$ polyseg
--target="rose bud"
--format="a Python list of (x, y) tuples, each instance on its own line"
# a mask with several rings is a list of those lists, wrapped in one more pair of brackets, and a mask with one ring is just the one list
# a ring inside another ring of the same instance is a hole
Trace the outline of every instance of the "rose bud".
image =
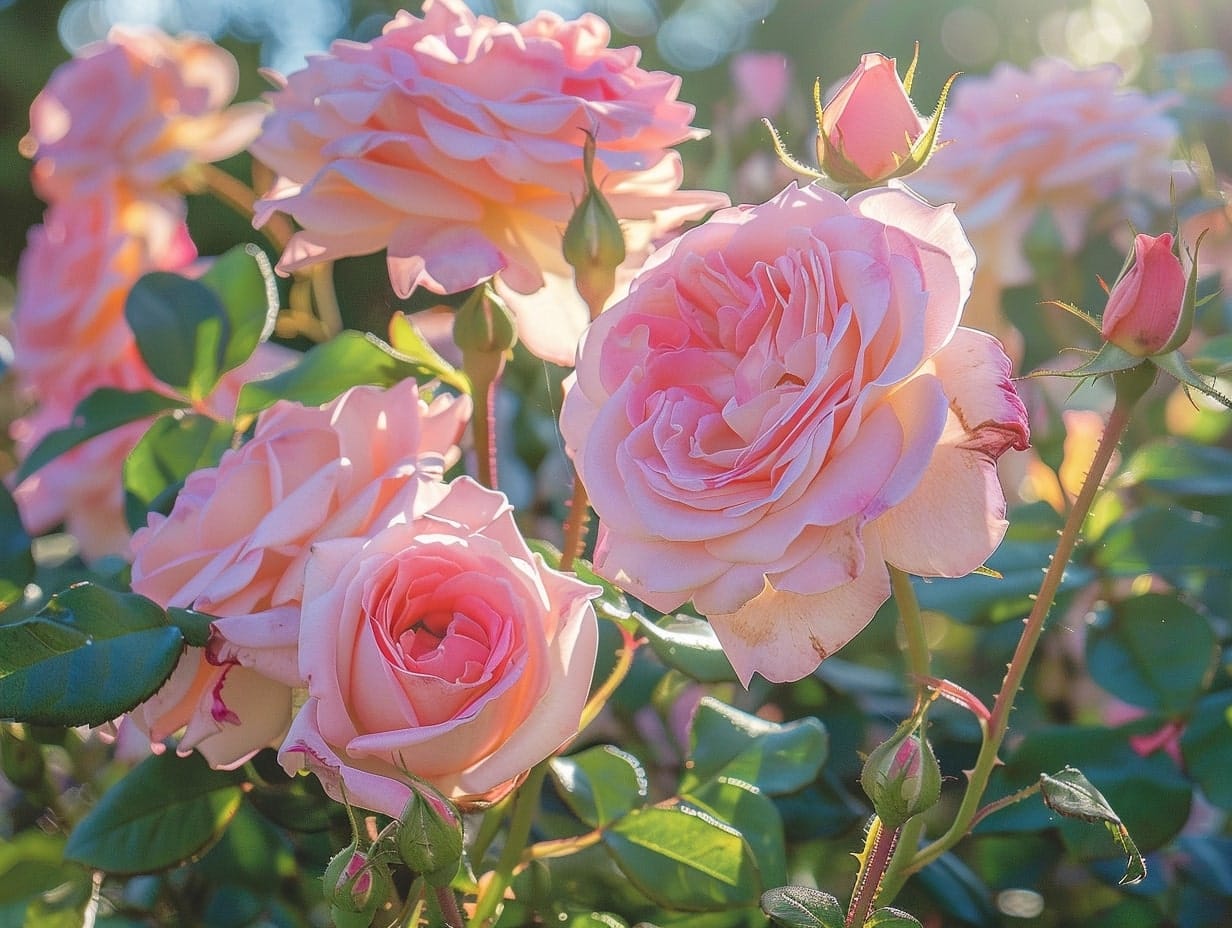
[(385, 866), (360, 849), (354, 841), (330, 860), (323, 877), (323, 888), (335, 922), (341, 928), (369, 925), (373, 916), (387, 898), (392, 880)]
[(565, 259), (574, 270), (576, 287), (590, 309), (592, 317), (598, 314), (615, 289), (617, 268), (627, 259), (624, 235), (614, 211), (595, 183), (593, 173), (595, 142), (593, 135), (587, 134), (583, 157), (585, 181), (585, 193), (575, 209), (565, 229), (562, 246)]
[(1140, 234), (1135, 236), (1133, 257), (1110, 291), (1101, 326), (1101, 337), (1132, 355), (1146, 357), (1174, 350), (1187, 339), (1192, 322), (1192, 312), (1186, 312), (1186, 276), (1174, 246), (1174, 235), (1165, 233), (1159, 236)]
[(877, 747), (868, 757), (861, 774), (861, 785), (873, 804), (875, 811), (886, 827), (897, 828), (908, 820), (932, 807), (939, 800), (941, 779), (939, 766), (927, 739), (919, 736), (914, 729), (918, 726), (918, 720), (912, 719), (899, 728), (892, 737)]
[(428, 884), (435, 887), (448, 886), (457, 873), (462, 857), (463, 834), (461, 821), (455, 809), (440, 795), (424, 795), (421, 791), (431, 789), (424, 784), (419, 784), (413, 792), (399, 821), (396, 840), (399, 855), (411, 870), (423, 876)]
[(911, 156), (913, 145), (927, 129), (927, 124), (918, 113), (897, 73), (895, 60), (875, 52), (862, 55), (860, 66), (848, 77), (821, 112), (818, 158), (822, 170), (833, 179), (845, 183), (862, 184), (887, 178), (895, 173)]

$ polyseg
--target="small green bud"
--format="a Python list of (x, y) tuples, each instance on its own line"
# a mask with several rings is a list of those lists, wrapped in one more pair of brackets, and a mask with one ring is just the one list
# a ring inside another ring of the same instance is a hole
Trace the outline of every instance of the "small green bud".
[(500, 298), (486, 285), (475, 289), (455, 314), (453, 333), (455, 342), (465, 355), (471, 353), (499, 354), (511, 349), (517, 342), (516, 326), (512, 313)]
[(861, 776), (861, 785), (872, 802), (877, 815), (887, 827), (897, 828), (908, 820), (932, 807), (940, 797), (941, 773), (929, 742), (917, 734), (919, 719), (914, 717), (903, 724), (889, 739), (873, 750), (866, 760)]
[(435, 887), (448, 886), (457, 873), (461, 862), (463, 845), (463, 832), (460, 818), (456, 810), (443, 797), (424, 795), (417, 789), (412, 795), (401, 816), (395, 838), (399, 855), (410, 869), (423, 877), (428, 884)]
[(562, 244), (564, 258), (574, 270), (577, 289), (591, 309), (592, 315), (600, 310), (615, 288), (615, 271), (626, 258), (625, 238), (617, 217), (595, 182), (593, 175), (595, 152), (595, 138), (588, 133), (583, 152), (585, 192), (566, 226)]

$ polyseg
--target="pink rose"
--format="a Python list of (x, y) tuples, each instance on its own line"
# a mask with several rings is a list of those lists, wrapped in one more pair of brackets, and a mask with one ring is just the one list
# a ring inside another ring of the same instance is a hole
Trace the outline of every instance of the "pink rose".
[(1008, 447), (1027, 447), (1026, 413), (1009, 379), (1009, 362), (994, 338), (956, 325), (973, 277), (974, 256), (950, 208), (934, 208), (899, 188), (861, 192), (848, 201), (817, 186), (790, 186), (767, 204), (723, 210), (655, 255), (625, 300), (598, 317), (585, 334), (560, 420), (565, 442), (601, 521), (595, 561), (599, 572), (658, 610), (672, 611), (689, 599), (710, 621), (743, 682), (758, 672), (773, 682), (799, 679), (858, 632), (890, 594), (886, 562), (920, 576), (957, 576), (971, 572), (994, 550), (1005, 530), (1005, 503), (994, 463)]
[(71, 407), (97, 387), (106, 385), (131, 390), (152, 388), (155, 382), (138, 353), (133, 336), (124, 316), (124, 303), (136, 279), (153, 270), (183, 271), (197, 256), (181, 215), (168, 213), (159, 204), (123, 200), (105, 192), (94, 196), (69, 200), (48, 209), (43, 224), (32, 229), (18, 265), (13, 325), (16, 376), (20, 387), (40, 401)]
[(571, 364), (578, 336), (589, 318), (561, 252), (563, 230), (585, 189), (581, 156), (587, 130), (598, 142), (594, 177), (625, 229), (631, 255), (643, 256), (654, 238), (727, 202), (722, 194), (681, 190), (682, 160), (669, 146), (704, 134), (688, 126), (694, 107), (677, 101), (679, 77), (638, 68), (636, 48), (610, 49), (608, 25), (591, 13), (571, 22), (545, 11), (519, 27), (474, 14), (459, 0), (427, 0), (422, 19), (402, 11), (371, 44), (336, 41), (327, 55), (315, 56), (271, 98), (274, 109), (252, 151), (281, 176), (256, 209), (258, 226), (277, 210), (291, 214), (303, 228), (293, 237), (278, 265), (282, 273), (334, 258), (387, 250), (390, 280), (403, 298), (421, 285), (439, 294), (460, 292), (495, 276), (518, 316), (520, 337), (532, 352), (557, 363)]
[(979, 257), (981, 270), (1002, 286), (1025, 285), (1034, 276), (1024, 251), (1024, 237), (1041, 210), (1047, 210), (1065, 253), (1075, 253), (1086, 239), (1089, 224), (1099, 208), (1117, 203), (1121, 210), (1107, 217), (1112, 225), (1124, 220), (1125, 203), (1143, 196), (1160, 205), (1166, 204), (1171, 172), (1170, 154), (1178, 138), (1177, 124), (1164, 113), (1171, 100), (1120, 87), (1121, 73), (1113, 64), (1083, 71), (1057, 59), (1040, 59), (1026, 73), (1009, 64), (1000, 64), (986, 77), (961, 77), (948, 100), (942, 134), (948, 141), (911, 180), (912, 187), (934, 202), (953, 202)]
[(840, 182), (865, 184), (881, 181), (893, 175), (909, 157), (915, 143), (927, 128), (927, 123), (918, 113), (897, 73), (896, 60), (877, 53), (863, 54), (859, 67), (841, 84), (822, 110), (818, 162), (827, 175)]
[(1101, 334), (1103, 338), (1133, 355), (1146, 356), (1162, 353), (1175, 340), (1179, 343), (1189, 333), (1180, 331), (1187, 281), (1187, 276), (1174, 249), (1174, 237), (1170, 233), (1154, 236), (1139, 233), (1135, 236), (1133, 261), (1111, 289), (1102, 319)]
[(21, 142), (21, 152), (35, 159), (33, 182), (37, 193), (50, 203), (94, 194), (102, 187), (119, 187), (134, 195), (154, 196), (195, 163), (216, 161), (242, 151), (256, 134), (266, 108), (258, 102), (228, 106), (237, 88), (238, 68), (231, 54), (203, 37), (172, 38), (153, 28), (140, 29), (115, 27), (104, 40), (82, 47), (76, 58), (58, 67), (30, 107), (31, 131)]
[(397, 817), (413, 792), (406, 775), (418, 777), (458, 802), (492, 801), (507, 792), (527, 770), (574, 738), (590, 687), (597, 647), (597, 621), (590, 601), (600, 590), (549, 568), (529, 550), (516, 528), (507, 499), (463, 476), (449, 484), (419, 483), (407, 522), (393, 525), (367, 539), (346, 539), (316, 544), (307, 569), (300, 643), (300, 673), (307, 681), (309, 697), (298, 713), (278, 755), (288, 773), (311, 768), (331, 796), (367, 808)]
[(387, 390), (358, 386), (319, 408), (282, 401), (260, 414), (252, 440), (223, 456), (217, 467), (197, 471), (188, 478), (169, 516), (153, 514), (133, 538), (132, 589), (164, 606), (191, 607), (218, 617), (208, 649), (188, 649), (166, 687), (133, 712), (138, 723), (157, 742), (187, 725), (179, 751), (200, 750), (214, 766), (233, 766), (281, 736), (291, 716), (290, 688), (300, 682), (296, 652), (304, 567), (311, 545), (323, 539), (364, 536), (403, 515), (403, 492), (412, 483), (438, 479), (459, 454), (456, 443), (470, 412), (469, 399), (442, 397), (424, 404), (413, 381), (405, 381)]

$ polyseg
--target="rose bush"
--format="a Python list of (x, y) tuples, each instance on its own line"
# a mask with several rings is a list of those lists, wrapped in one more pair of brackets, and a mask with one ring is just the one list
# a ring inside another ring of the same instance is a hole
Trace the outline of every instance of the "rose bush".
[(215, 766), (233, 766), (281, 735), (291, 716), (291, 686), (298, 684), (297, 637), (304, 568), (311, 545), (324, 539), (365, 535), (402, 516), (406, 504), (401, 494), (413, 482), (436, 480), (459, 454), (456, 444), (471, 408), (468, 399), (442, 396), (425, 404), (412, 380), (387, 390), (358, 386), (319, 408), (282, 401), (260, 414), (252, 440), (224, 455), (217, 467), (198, 470), (189, 476), (169, 515), (151, 514), (148, 525), (133, 535), (132, 589), (165, 606), (191, 607), (217, 617), (208, 649), (189, 649), (166, 686), (132, 714), (154, 742), (188, 726), (178, 745), (181, 752), (197, 749)]
[(172, 180), (195, 164), (220, 160), (242, 151), (257, 133), (266, 108), (261, 103), (229, 105), (237, 90), (238, 68), (232, 54), (205, 38), (189, 36), (173, 38), (156, 29), (115, 27), (104, 40), (83, 47), (74, 59), (58, 67), (30, 107), (31, 130), (21, 143), (22, 152), (36, 160), (31, 178), (39, 195), (49, 202), (69, 200), (107, 188), (146, 198), (158, 197)]
[(956, 325), (972, 281), (974, 256), (950, 208), (934, 208), (900, 188), (869, 191), (847, 201), (820, 188), (791, 186), (764, 205), (723, 210), (655, 255), (625, 300), (608, 310), (586, 331), (560, 419), (566, 444), (601, 522), (595, 560), (597, 571), (659, 610), (672, 611), (689, 599), (710, 621), (743, 682), (757, 672), (773, 681), (797, 680), (861, 629), (890, 594), (885, 562), (920, 576), (959, 576), (979, 567), (1005, 533), (1005, 502), (994, 464), (1004, 450), (1027, 447), (1026, 412), (1010, 381), (1008, 360), (994, 338)]
[(405, 809), (413, 788), (407, 774), (420, 778), (462, 804), (492, 801), (510, 789), (524, 772), (574, 737), (589, 690), (597, 648), (597, 621), (590, 601), (600, 590), (549, 568), (524, 543), (505, 497), (464, 477), (447, 484), (417, 484), (407, 522), (392, 525), (368, 539), (343, 539), (316, 544), (307, 567), (299, 660), (309, 697), (297, 714), (278, 756), (289, 773), (312, 769), (332, 797), (396, 817)]
[(682, 161), (669, 147), (704, 134), (689, 127), (694, 107), (677, 101), (678, 77), (637, 67), (638, 49), (609, 49), (610, 30), (591, 13), (571, 22), (545, 11), (519, 27), (474, 14), (460, 0), (427, 0), (422, 19), (402, 11), (372, 43), (334, 42), (328, 55), (314, 56), (271, 97), (273, 110), (251, 150), (280, 176), (274, 187), (258, 204), (256, 222), (262, 225), (275, 210), (290, 214), (302, 227), (284, 251), (278, 269), (285, 273), (325, 260), (387, 250), (390, 281), (400, 297), (422, 286), (438, 293), (456, 293), (497, 275), (502, 294), (518, 315), (519, 335), (532, 352), (559, 363), (569, 364), (588, 315), (559, 249), (563, 230), (584, 190), (582, 151), (587, 131), (597, 140), (595, 178), (623, 226), (634, 265), (659, 235), (728, 202), (722, 194), (681, 190)]

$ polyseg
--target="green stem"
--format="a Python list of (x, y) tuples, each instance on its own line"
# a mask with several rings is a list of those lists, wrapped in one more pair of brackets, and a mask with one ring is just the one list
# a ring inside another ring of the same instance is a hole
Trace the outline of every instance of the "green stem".
[(890, 859), (874, 902), (883, 905), (890, 905), (908, 878), (908, 867), (919, 844), (924, 827), (924, 816), (917, 815), (906, 822), (902, 827), (898, 843)]
[(471, 380), (474, 411), (471, 424), (475, 448), (478, 482), (491, 489), (498, 489), (497, 451), (495, 435), (495, 406), (497, 386), (504, 365), (503, 352), (464, 352), (463, 370)]
[(476, 867), (482, 867), (483, 858), (499, 830), (508, 808), (512, 803), (513, 796), (509, 796), (502, 800), (487, 810), (484, 814), (470, 852), (470, 857)]
[(1122, 389), (1122, 381), (1118, 380), (1117, 399), (1084, 482), (1062, 529), (1057, 548), (1049, 564), (992, 709), (985, 738), (973, 769), (968, 774), (968, 784), (950, 829), (915, 855), (907, 872), (916, 872), (946, 852), (968, 833), (980, 810), (980, 804), (992, 772), (998, 761), (998, 753), (1008, 730), (1010, 713), (1059, 588), (1062, 578), (1110, 461), (1129, 420), (1132, 407), (1141, 394), (1134, 386)]
[[(923, 623), (919, 602), (908, 574), (888, 564), (892, 590), (899, 613), (907, 649), (907, 660), (910, 675), (920, 689), (920, 697), (924, 694), (924, 680), (931, 677), (931, 656)], [(888, 862), (878, 895), (887, 901), (892, 901), (906, 879), (906, 869), (917, 848), (923, 829), (923, 817), (915, 816), (902, 827), (902, 836)], [(926, 722), (922, 722), (920, 734), (924, 736)]]
[(317, 316), (327, 337), (340, 333), (343, 329), (343, 322), (336, 292), (333, 275), (333, 261), (327, 261), (312, 267), (309, 271), (314, 302)]
[(907, 658), (910, 672), (917, 681), (930, 676), (931, 668), (930, 661), (931, 657), (923, 624), (920, 606), (908, 574), (892, 565), (888, 565), (893, 595), (898, 609), (907, 646)]
[(467, 924), (469, 928), (483, 928), (496, 912), (512, 879), (515, 869), (520, 862), (528, 841), (539, 800), (542, 785), (547, 772), (548, 761), (543, 761), (531, 770), (526, 780), (519, 789), (513, 804), (512, 816), (506, 842), (491, 880), (477, 900), (474, 913)]

